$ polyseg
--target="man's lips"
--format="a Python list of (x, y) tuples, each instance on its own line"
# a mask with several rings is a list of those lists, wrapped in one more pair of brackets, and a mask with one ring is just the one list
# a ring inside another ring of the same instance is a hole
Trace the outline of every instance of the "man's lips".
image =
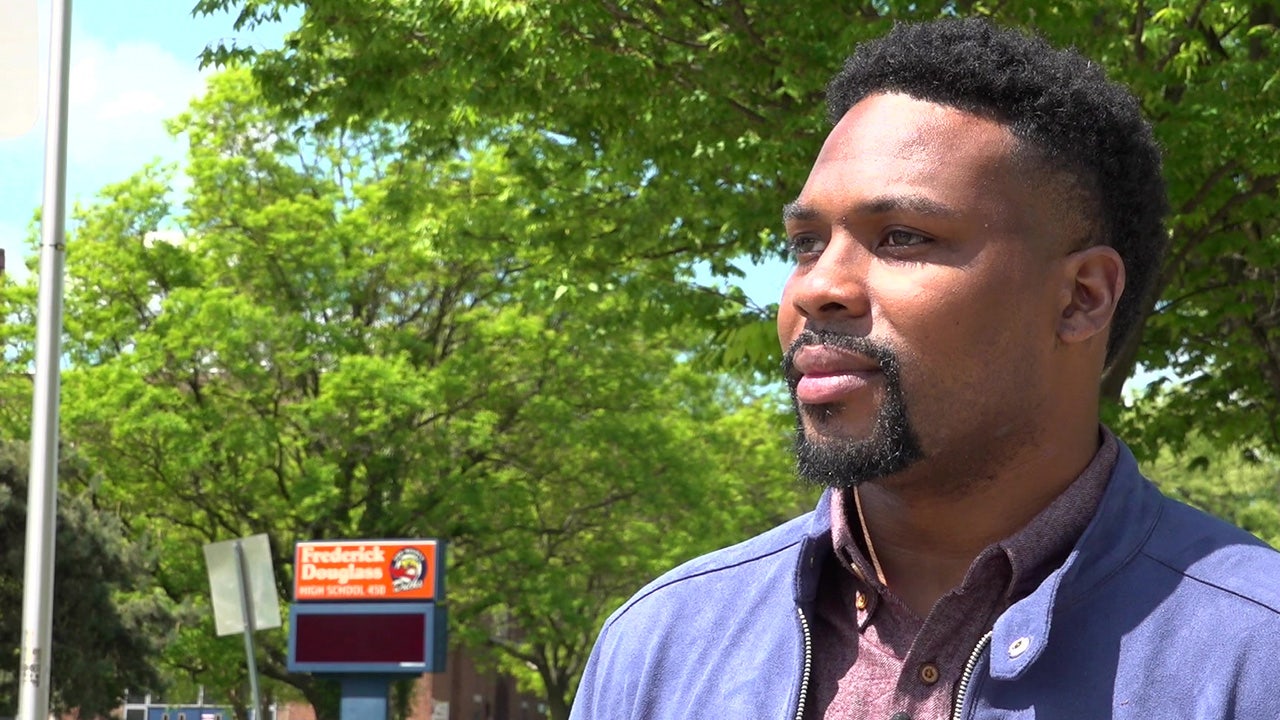
[(820, 345), (809, 345), (798, 349), (793, 360), (794, 370), (799, 376), (795, 384), (796, 401), (808, 405), (819, 405), (837, 402), (851, 394), (865, 388), (881, 371), (880, 364), (871, 358), (830, 346)]

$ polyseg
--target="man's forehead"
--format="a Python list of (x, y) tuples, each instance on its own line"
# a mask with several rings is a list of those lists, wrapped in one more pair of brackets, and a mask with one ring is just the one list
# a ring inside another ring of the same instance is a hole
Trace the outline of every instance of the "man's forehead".
[(1012, 159), (1019, 144), (1011, 129), (992, 118), (947, 105), (917, 98), (903, 93), (876, 93), (864, 98), (849, 109), (826, 138), (814, 164), (869, 154), (926, 162), (941, 162), (945, 157), (966, 156), (988, 161)]
[(899, 93), (874, 94), (853, 105), (828, 136), (796, 201), (783, 207), (783, 222), (898, 213), (952, 220), (965, 216), (993, 228), (1002, 227), (1019, 234), (1042, 234), (1046, 223), (1070, 229), (1069, 234), (1079, 238), (1090, 234), (1087, 216), (1092, 207), (1077, 193), (1067, 191), (1075, 185), (1070, 176), (1044, 163), (1039, 153), (1020, 140), (1006, 124), (987, 116)]

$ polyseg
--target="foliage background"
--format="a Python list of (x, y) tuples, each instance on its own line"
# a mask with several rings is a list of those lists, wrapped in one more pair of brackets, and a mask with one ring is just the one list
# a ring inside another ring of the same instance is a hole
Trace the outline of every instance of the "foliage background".
[[(103, 666), (92, 671), (102, 708), (113, 686), (221, 687), (243, 713), (247, 692), (238, 643), (212, 637), (199, 544), (262, 531), (271, 536), (286, 598), (292, 542), (319, 537), (430, 535), (453, 542), (454, 637), (546, 695), (554, 717), (564, 717), (593, 635), (605, 615), (643, 582), (681, 560), (747, 536), (805, 509), (813, 494), (790, 480), (787, 409), (774, 379), (779, 355), (771, 313), (731, 287), (750, 262), (782, 258), (778, 210), (795, 195), (826, 132), (822, 88), (853, 45), (899, 21), (974, 14), (1037, 30), (1058, 45), (1075, 45), (1136, 91), (1164, 147), (1173, 208), (1170, 254), (1140, 330), (1104, 380), (1105, 416), (1170, 493), (1278, 542), (1277, 452), (1280, 448), (1280, 161), (1276, 156), (1280, 95), (1276, 1), (1184, 0), (837, 2), (578, 0), (385, 0), (199, 0), (195, 13), (230, 11), (238, 28), (299, 18), (279, 49), (211, 43), (203, 61), (219, 68), (207, 94), (171, 125), (191, 147), (182, 168), (146, 166), (76, 213), (69, 245), (63, 440), (90, 472), (64, 476), (69, 497), (85, 498), (123, 554), (119, 573), (68, 578), (124, 618), (165, 617), (172, 628), (152, 669)], [(26, 437), (34, 287), (5, 281), (0, 420), (6, 438)], [(274, 696), (303, 696), (331, 715), (334, 688), (286, 673), (279, 639), (262, 643), (260, 662)], [(1123, 384), (1140, 370), (1156, 381), (1126, 393)]]

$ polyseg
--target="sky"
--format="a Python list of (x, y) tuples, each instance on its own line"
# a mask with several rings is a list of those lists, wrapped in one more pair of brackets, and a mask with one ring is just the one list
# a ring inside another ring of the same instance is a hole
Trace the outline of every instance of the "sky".
[[(84, 0), (73, 3), (69, 90), (66, 186), (68, 214), (75, 203), (93, 202), (103, 186), (126, 179), (152, 160), (177, 161), (184, 155), (182, 145), (166, 133), (164, 121), (179, 114), (203, 90), (208, 71), (200, 71), (198, 55), (209, 43), (234, 38), (246, 45), (277, 46), (286, 28), (269, 26), (252, 33), (233, 31), (231, 14), (193, 18), (190, 9), (195, 0)], [(39, 0), (36, 9), (41, 32), (38, 59), (41, 66), (40, 117), (35, 127), (17, 138), (0, 139), (0, 246), (6, 254), (6, 271), (20, 277), (27, 273), (22, 260), (32, 254), (27, 241), (31, 219), (43, 200), (45, 130), (44, 115), (50, 17), (50, 0)]]
[[(168, 135), (163, 122), (185, 110), (190, 100), (201, 93), (210, 70), (200, 71), (198, 55), (207, 45), (225, 39), (262, 47), (278, 47), (288, 27), (281, 25), (263, 26), (252, 32), (235, 32), (231, 14), (193, 17), (190, 9), (195, 0), (83, 0), (73, 3), (66, 184), (68, 216), (76, 203), (94, 203), (105, 185), (124, 180), (153, 160), (178, 162), (184, 155), (182, 144)], [(27, 273), (23, 260), (34, 254), (27, 241), (32, 216), (42, 203), (44, 164), (44, 82), (42, 78), (39, 124), (18, 139), (0, 139), (0, 246), (6, 254), (6, 271), (18, 279)], [(739, 282), (753, 301), (762, 306), (777, 301), (788, 267), (777, 260), (759, 268), (747, 268), (749, 277)], [(40, 33), (39, 62), (47, 66), (50, 0), (37, 0)]]

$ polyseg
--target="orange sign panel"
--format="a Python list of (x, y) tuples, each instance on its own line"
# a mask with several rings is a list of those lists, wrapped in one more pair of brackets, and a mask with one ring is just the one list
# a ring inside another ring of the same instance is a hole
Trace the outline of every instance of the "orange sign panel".
[(443, 601), (443, 569), (440, 565), (442, 546), (435, 540), (362, 540), (333, 542), (319, 541), (296, 543), (295, 562), (294, 600), (298, 602), (313, 601)]

